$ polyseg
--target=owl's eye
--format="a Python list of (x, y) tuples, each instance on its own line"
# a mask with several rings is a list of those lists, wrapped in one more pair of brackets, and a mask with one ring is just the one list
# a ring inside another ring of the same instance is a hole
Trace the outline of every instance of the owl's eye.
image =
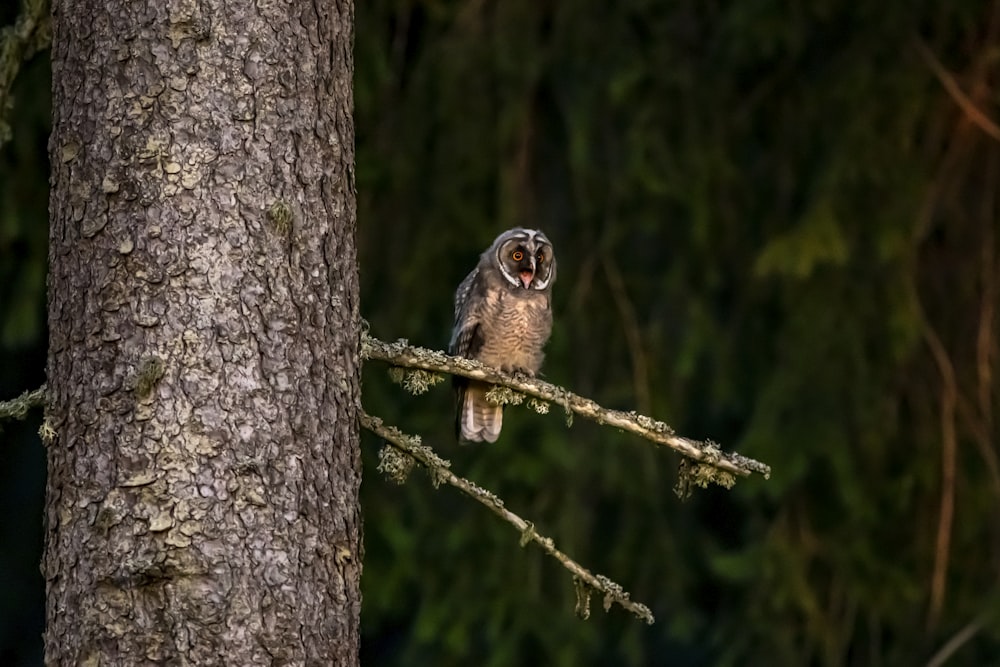
[(511, 254), (511, 258), (515, 261), (520, 261), (524, 258), (524, 254), (521, 250), (516, 250)]
[(537, 262), (540, 263), (544, 262), (545, 258), (545, 254), (543, 252), (539, 252), (536, 256)]

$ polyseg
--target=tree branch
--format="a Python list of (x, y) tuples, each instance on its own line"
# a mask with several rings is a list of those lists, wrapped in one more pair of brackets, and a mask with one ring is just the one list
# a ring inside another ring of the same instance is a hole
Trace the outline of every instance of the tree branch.
[(20, 11), (16, 23), (0, 30), (0, 148), (11, 138), (11, 129), (6, 119), (12, 105), (11, 91), (13, 83), (22, 64), (38, 51), (48, 47), (51, 41), (51, 24), (48, 0), (22, 0)]
[[(655, 620), (649, 608), (640, 603), (633, 602), (620, 585), (601, 575), (595, 575), (556, 548), (552, 539), (539, 534), (532, 524), (506, 508), (503, 501), (494, 494), (451, 472), (449, 462), (440, 458), (430, 447), (421, 444), (419, 437), (406, 435), (394, 427), (385, 425), (379, 418), (361, 412), (361, 426), (419, 462), (430, 471), (435, 487), (443, 482), (455, 487), (487, 508), (521, 533), (521, 547), (530, 542), (536, 542), (543, 551), (557, 560), (572, 573), (577, 590), (577, 612), (585, 618), (589, 615), (589, 596), (592, 589), (604, 594), (604, 607), (607, 611), (614, 602), (651, 625)], [(404, 476), (410, 467), (404, 462), (388, 462), (383, 458), (382, 469), (401, 482), (402, 477), (395, 477), (402, 471)]]
[(637, 435), (652, 442), (671, 448), (696, 463), (686, 469), (690, 481), (700, 486), (713, 482), (729, 487), (734, 482), (733, 475), (747, 476), (755, 472), (769, 478), (770, 466), (739, 454), (724, 452), (712, 441), (701, 442), (676, 435), (667, 424), (636, 413), (608, 409), (587, 398), (576, 395), (558, 386), (538, 379), (506, 374), (475, 361), (446, 355), (440, 352), (408, 345), (406, 341), (387, 343), (363, 333), (362, 353), (365, 358), (383, 361), (396, 366), (456, 375), (487, 382), (514, 390), (541, 400), (561, 405), (569, 414), (574, 413), (604, 425), (612, 426)]

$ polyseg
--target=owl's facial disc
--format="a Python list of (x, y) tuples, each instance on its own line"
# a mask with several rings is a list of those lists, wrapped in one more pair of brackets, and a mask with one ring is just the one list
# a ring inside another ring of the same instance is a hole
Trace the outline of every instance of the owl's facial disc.
[(502, 276), (512, 288), (530, 290), (546, 290), (554, 276), (554, 266), (551, 245), (543, 234), (535, 230), (516, 228), (501, 235), (495, 243), (496, 253), (495, 264)]

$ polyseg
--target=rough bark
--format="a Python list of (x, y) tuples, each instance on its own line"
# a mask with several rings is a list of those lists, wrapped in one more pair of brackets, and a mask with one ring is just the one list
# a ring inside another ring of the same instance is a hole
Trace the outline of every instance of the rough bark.
[(50, 279), (49, 456), (45, 574), (47, 585), (46, 661), (50, 664), (356, 664), (358, 659), (360, 554), (359, 357), (351, 80), (353, 12), (351, 1), (226, 3), (216, 0), (56, 0), (53, 4), (53, 105)]

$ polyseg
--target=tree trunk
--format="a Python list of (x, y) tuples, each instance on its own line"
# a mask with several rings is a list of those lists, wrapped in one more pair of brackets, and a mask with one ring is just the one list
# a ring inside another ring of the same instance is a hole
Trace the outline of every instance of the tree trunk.
[(216, 0), (55, 0), (53, 8), (53, 108), (49, 327), (49, 470), (44, 571), (47, 584), (47, 664), (358, 664), (360, 602), (359, 317), (355, 241), (352, 97), (352, 1), (227, 3)]

